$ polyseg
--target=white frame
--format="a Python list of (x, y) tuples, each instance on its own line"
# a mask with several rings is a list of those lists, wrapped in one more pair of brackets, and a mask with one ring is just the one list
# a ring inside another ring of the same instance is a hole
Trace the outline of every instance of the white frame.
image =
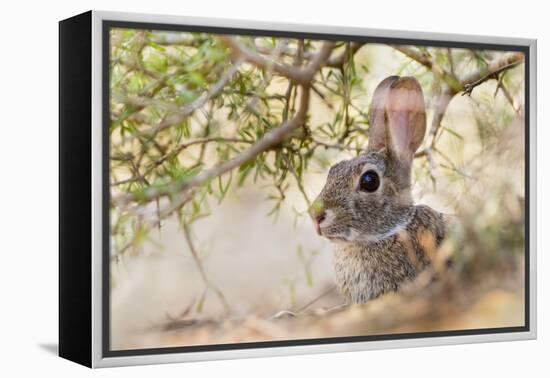
[[(311, 25), (305, 25), (205, 18), (99, 11), (92, 11), (92, 266), (92, 367), (107, 367), (148, 364), (258, 357), (381, 349), (519, 340), (536, 339), (536, 249), (536, 122), (536, 39), (526, 39), (418, 32)], [(102, 24), (104, 20), (207, 26), (229, 28), (334, 34), (388, 38), (400, 38), (455, 42), (517, 45), (529, 47), (530, 57), (529, 65), (530, 91), (529, 101), (530, 128), (529, 152), (530, 162), (530, 233), (529, 237), (530, 249), (530, 294), (530, 331), (479, 335), (463, 335), (409, 339), (358, 342), (337, 344), (323, 344), (302, 346), (268, 347), (262, 348), (199, 352), (188, 352), (117, 357), (102, 357), (102, 350), (102, 181), (102, 92)]]

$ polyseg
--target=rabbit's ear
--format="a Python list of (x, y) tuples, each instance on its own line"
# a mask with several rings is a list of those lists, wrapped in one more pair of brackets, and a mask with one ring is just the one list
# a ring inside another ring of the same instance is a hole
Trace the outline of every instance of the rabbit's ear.
[(403, 162), (408, 163), (412, 162), (414, 154), (421, 144), (425, 134), (426, 128), (426, 117), (425, 106), (422, 89), (420, 85), (416, 79), (412, 77), (402, 77), (391, 84), (387, 97), (385, 107), (387, 148), (389, 152)]
[(369, 112), (369, 125), (370, 123), (368, 148), (374, 150), (379, 150), (386, 147), (387, 138), (386, 131), (386, 117), (385, 115), (387, 98), (392, 84), (399, 80), (399, 76), (389, 76), (379, 83), (373, 94)]

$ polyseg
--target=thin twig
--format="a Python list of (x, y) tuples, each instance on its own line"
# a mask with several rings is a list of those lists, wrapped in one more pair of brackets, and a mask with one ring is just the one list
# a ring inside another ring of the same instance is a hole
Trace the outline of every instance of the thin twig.
[(256, 66), (262, 69), (266, 69), (271, 68), (275, 72), (293, 81), (298, 84), (309, 85), (313, 77), (321, 67), (325, 64), (331, 53), (334, 47), (334, 42), (329, 41), (324, 42), (320, 50), (306, 67), (302, 68), (279, 63), (271, 60), (250, 50), (241, 44), (236, 38), (228, 36), (220, 36), (219, 39), (229, 47), (236, 60), (243, 60)]
[(166, 161), (176, 156), (182, 151), (187, 148), (197, 144), (204, 145), (212, 142), (233, 143), (251, 144), (254, 142), (252, 141), (240, 138), (220, 137), (204, 137), (206, 138), (201, 138), (182, 143), (179, 145), (172, 151), (163, 155), (163, 156), (153, 162), (150, 167), (146, 170), (144, 174), (140, 176), (133, 176), (129, 178), (121, 180), (111, 183), (111, 186), (117, 186), (133, 182), (140, 181), (149, 174), (156, 168), (162, 164)]
[[(194, 188), (184, 193), (183, 193), (172, 200), (172, 202), (162, 208), (160, 206), (156, 209), (156, 213), (157, 217), (154, 221), (148, 222), (144, 221), (141, 226), (141, 232), (148, 232), (153, 229), (159, 226), (162, 220), (166, 218), (182, 207), (188, 202), (192, 199), (195, 194), (195, 190)], [(118, 261), (136, 242), (136, 237), (127, 243), (111, 256), (111, 261)], [(137, 217), (140, 215), (136, 213)]]
[(305, 304), (300, 307), (294, 312), (299, 313), (301, 313), (302, 312), (322, 298), (334, 291), (336, 288), (335, 284), (334, 286), (333, 284), (329, 289), (323, 292)]
[(325, 66), (335, 68), (342, 69), (347, 62), (358, 52), (361, 47), (365, 45), (365, 43), (351, 42), (348, 46), (350, 48), (346, 48), (344, 52), (340, 53), (341, 54), (335, 57), (331, 57), (327, 62)]
[(481, 70), (477, 70), (460, 79), (463, 86), (464, 91), (466, 84), (471, 83), (478, 81), (484, 77), (494, 75), (495, 72), (501, 72), (501, 68), (509, 69), (505, 67), (516, 64), (523, 63), (525, 58), (523, 53), (519, 52), (513, 52), (509, 53), (502, 54), (487, 63), (486, 69)]
[(482, 77), (477, 80), (470, 83), (464, 83), (464, 90), (462, 96), (466, 95), (471, 96), (473, 90), (478, 86), (486, 81), (490, 79), (497, 79), (499, 74), (505, 71), (515, 67), (523, 61), (516, 61), (501, 67), (489, 73)]
[(208, 277), (205, 270), (201, 260), (196, 249), (192, 240), (192, 238), (189, 225), (183, 222), (182, 221), (182, 226), (184, 233), (185, 238), (194, 261), (198, 269), (206, 289), (210, 289), (217, 295), (225, 310), (226, 315), (230, 314), (231, 309), (223, 293)]
[(454, 95), (451, 89), (446, 87), (441, 90), (441, 92), (435, 96), (434, 101), (434, 113), (430, 130), (431, 142), (430, 146), (433, 147), (435, 144), (437, 134), (441, 126), (441, 123), (444, 117), (449, 104), (452, 99)]
[(343, 151), (347, 151), (359, 153), (365, 151), (365, 149), (363, 148), (348, 146), (340, 144), (334, 144), (321, 141), (316, 139), (312, 139), (313, 143), (316, 145), (321, 146), (326, 148), (335, 149)]
[(286, 155), (282, 155), (286, 163), (287, 167), (288, 168), (295, 179), (299, 190), (303, 196), (307, 204), (307, 208), (308, 210), (311, 206), (311, 202), (308, 196), (305, 191), (302, 180), (301, 180), (296, 171), (294, 167)]
[[(201, 108), (211, 99), (217, 96), (223, 89), (233, 78), (237, 73), (242, 62), (237, 60), (224, 75), (209, 89), (207, 93), (185, 106), (181, 108), (173, 104), (159, 101), (151, 98), (135, 97), (128, 98), (120, 97), (117, 100), (125, 103), (139, 106), (158, 105), (164, 105), (168, 107), (173, 113), (165, 117), (159, 124), (140, 134), (150, 137), (157, 134), (161, 131), (168, 128), (181, 123), (196, 111)], [(128, 142), (133, 136), (123, 139), (120, 143), (120, 145)]]
[[(202, 185), (213, 178), (221, 175), (255, 158), (261, 153), (270, 149), (288, 138), (293, 132), (297, 128), (303, 125), (305, 121), (309, 104), (309, 94), (310, 90), (309, 85), (302, 85), (300, 105), (298, 110), (292, 119), (265, 134), (263, 138), (255, 143), (248, 149), (242, 152), (230, 160), (221, 163), (208, 170), (203, 172), (187, 181), (175, 183), (166, 188), (147, 188), (139, 197), (132, 193), (123, 193), (112, 198), (112, 204), (122, 206), (139, 198), (150, 200), (163, 196), (165, 196)], [(313, 76), (329, 57), (334, 45), (334, 42), (325, 42), (316, 56), (303, 71), (311, 80)], [(241, 46), (233, 38), (225, 37), (224, 41), (229, 41), (230, 46)], [(161, 125), (156, 127), (158, 131)]]
[(167, 188), (147, 188), (139, 197), (132, 193), (124, 193), (112, 198), (113, 205), (122, 206), (141, 197), (150, 201), (161, 196), (165, 196), (199, 186), (218, 176), (219, 176), (255, 158), (261, 153), (270, 149), (283, 141), (289, 137), (297, 127), (301, 126), (305, 121), (309, 102), (309, 88), (302, 88), (300, 108), (293, 118), (287, 122), (265, 134), (264, 137), (255, 143), (248, 149), (228, 161), (222, 162), (210, 169), (203, 172), (187, 181), (174, 183)]
[(434, 62), (429, 54), (423, 51), (421, 51), (413, 47), (397, 45), (393, 45), (392, 47), (403, 54), (419, 63), (424, 66), (444, 82), (454, 91), (459, 92), (462, 88), (460, 81), (451, 73), (447, 71)]

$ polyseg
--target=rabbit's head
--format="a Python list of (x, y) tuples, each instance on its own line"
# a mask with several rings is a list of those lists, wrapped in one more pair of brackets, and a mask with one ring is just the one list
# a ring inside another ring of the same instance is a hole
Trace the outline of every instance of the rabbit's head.
[(380, 83), (373, 94), (369, 114), (370, 118), (369, 141), (365, 153), (353, 159), (340, 162), (330, 168), (325, 186), (311, 207), (310, 212), (319, 234), (335, 241), (350, 242), (373, 241), (379, 240), (397, 231), (407, 223), (413, 211), (413, 204), (411, 192), (411, 168), (414, 156), (423, 139), (426, 128), (426, 117), (424, 100), (422, 90), (416, 79), (409, 77), (390, 76)]

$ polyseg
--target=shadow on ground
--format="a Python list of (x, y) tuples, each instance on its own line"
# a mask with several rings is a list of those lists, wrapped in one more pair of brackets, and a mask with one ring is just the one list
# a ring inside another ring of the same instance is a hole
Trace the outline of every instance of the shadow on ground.
[(59, 351), (59, 348), (57, 343), (41, 343), (37, 346), (41, 349), (49, 353), (57, 356)]

